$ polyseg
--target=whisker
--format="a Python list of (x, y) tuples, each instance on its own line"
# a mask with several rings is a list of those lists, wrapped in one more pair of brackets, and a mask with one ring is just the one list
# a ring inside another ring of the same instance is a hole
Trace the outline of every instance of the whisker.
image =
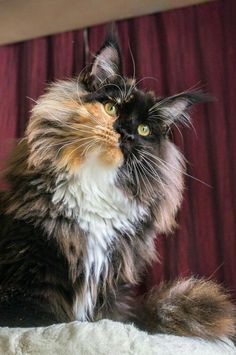
[(177, 171), (197, 181), (208, 187), (212, 188), (212, 186), (201, 180), (187, 173), (186, 172), (179, 169), (173, 166), (169, 163), (163, 160), (159, 157), (154, 156), (154, 155), (147, 151), (145, 151), (145, 154), (147, 154), (159, 162), (164, 166), (166, 166), (166, 165), (170, 167), (176, 171)]
[[(147, 176), (143, 167), (140, 163), (135, 155), (133, 153), (133, 156), (137, 163), (136, 165), (138, 170), (141, 172), (140, 176), (143, 181), (144, 185), (146, 189), (149, 194), (150, 198), (152, 196), (154, 192), (153, 187), (150, 182), (148, 178), (147, 177)], [(146, 183), (145, 181), (144, 177), (145, 179), (146, 177)], [(149, 187), (147, 186), (149, 185)], [(148, 182), (148, 185), (147, 184)]]

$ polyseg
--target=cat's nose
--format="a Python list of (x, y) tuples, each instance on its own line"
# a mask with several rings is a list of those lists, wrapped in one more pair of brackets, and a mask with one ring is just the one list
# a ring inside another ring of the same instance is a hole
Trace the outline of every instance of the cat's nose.
[(113, 124), (113, 128), (117, 133), (121, 133), (121, 126), (118, 120), (116, 120)]
[(134, 135), (129, 132), (128, 132), (126, 128), (122, 127), (118, 121), (115, 121), (113, 124), (113, 129), (122, 136), (121, 137), (121, 138), (126, 137), (124, 138), (134, 139)]

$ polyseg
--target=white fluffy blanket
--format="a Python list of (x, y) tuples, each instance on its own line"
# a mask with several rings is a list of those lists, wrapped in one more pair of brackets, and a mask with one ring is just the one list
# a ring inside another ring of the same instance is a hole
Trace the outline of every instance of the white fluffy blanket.
[(131, 325), (125, 325), (121, 323), (103, 320), (95, 323), (84, 323), (76, 322), (65, 324), (54, 325), (49, 327), (29, 328), (0, 328), (0, 354), (3, 355), (69, 355), (135, 355), (198, 355), (229, 355), (236, 354), (236, 349), (230, 341), (225, 339), (214, 343), (193, 338), (163, 335), (158, 335), (152, 336), (138, 330)]

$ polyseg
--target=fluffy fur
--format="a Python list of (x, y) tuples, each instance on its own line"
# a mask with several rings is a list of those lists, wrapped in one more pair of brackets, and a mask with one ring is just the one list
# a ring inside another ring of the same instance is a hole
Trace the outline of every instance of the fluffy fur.
[[(154, 240), (157, 232), (171, 232), (176, 225), (175, 216), (181, 204), (185, 169), (184, 158), (175, 145), (168, 139), (168, 133), (172, 125), (180, 122), (189, 124), (188, 110), (192, 104), (203, 101), (207, 98), (200, 92), (184, 93), (166, 98), (156, 98), (153, 93), (140, 91), (133, 81), (121, 75), (121, 63), (119, 47), (114, 39), (108, 38), (89, 69), (77, 79), (52, 84), (33, 109), (26, 133), (13, 152), (5, 176), (11, 188), (1, 196), (0, 237), (0, 325), (17, 326), (45, 325), (76, 320), (96, 320), (105, 317), (116, 320), (131, 321), (151, 332), (164, 332), (212, 337), (234, 334), (233, 307), (225, 293), (215, 283), (199, 280), (185, 280), (155, 289), (135, 306), (130, 286), (137, 284), (146, 267), (156, 258)], [(149, 130), (147, 136), (139, 133), (140, 124)]]

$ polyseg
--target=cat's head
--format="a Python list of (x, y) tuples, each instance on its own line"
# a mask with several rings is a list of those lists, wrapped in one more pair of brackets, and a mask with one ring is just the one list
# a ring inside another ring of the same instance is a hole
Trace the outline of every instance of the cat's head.
[[(28, 161), (30, 167), (36, 170), (45, 170), (57, 174), (66, 173), (70, 175), (76, 174), (84, 165), (87, 161), (92, 159), (94, 164), (99, 164), (109, 171), (113, 170), (117, 176), (120, 184), (131, 194), (151, 200), (167, 200), (174, 215), (180, 203), (182, 194), (184, 165), (182, 156), (168, 137), (171, 127), (179, 122), (185, 124), (189, 123), (188, 109), (195, 103), (205, 101), (205, 96), (200, 92), (184, 92), (170, 97), (162, 98), (157, 97), (151, 92), (139, 90), (134, 80), (123, 76), (120, 50), (116, 39), (108, 37), (96, 56), (93, 62), (77, 79), (68, 81), (61, 81), (52, 85), (46, 94), (39, 99), (37, 104), (33, 109), (32, 116), (27, 131), (27, 137), (30, 150)], [(163, 221), (165, 213), (162, 208)]]
[(27, 132), (32, 154), (29, 162), (35, 166), (48, 163), (52, 165), (53, 158), (57, 166), (63, 167), (67, 170), (79, 168), (80, 164), (89, 156), (92, 151), (100, 151), (99, 158), (108, 164), (120, 166), (133, 154), (138, 155), (138, 151), (144, 149), (154, 151), (159, 149), (162, 141), (168, 139), (168, 133), (172, 125), (181, 122), (185, 124), (189, 123), (188, 111), (191, 105), (205, 100), (205, 96), (200, 92), (186, 92), (166, 98), (155, 97), (153, 92), (143, 91), (137, 88), (134, 78), (130, 79), (124, 76), (122, 72), (122, 64), (120, 50), (116, 39), (110, 36), (100, 49), (90, 67), (83, 71), (77, 80), (61, 81), (52, 85), (46, 94), (41, 97), (34, 108)]

